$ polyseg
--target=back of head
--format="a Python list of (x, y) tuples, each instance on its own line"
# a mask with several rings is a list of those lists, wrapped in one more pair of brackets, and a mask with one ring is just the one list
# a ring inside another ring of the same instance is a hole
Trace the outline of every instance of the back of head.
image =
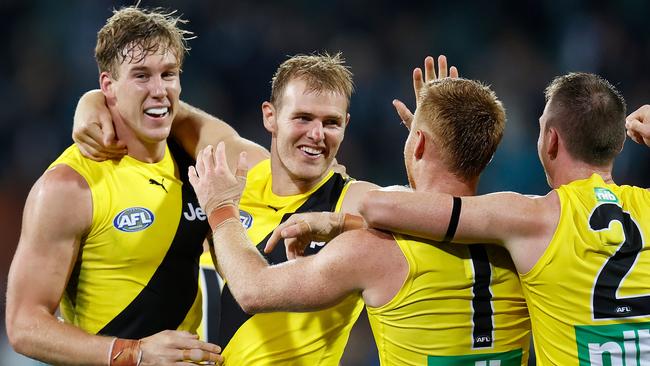
[(553, 127), (557, 129), (566, 146), (568, 152), (574, 158), (596, 166), (602, 166), (610, 163), (621, 150), (626, 137), (625, 126), (626, 106), (623, 98), (616, 88), (606, 80), (596, 75), (587, 73), (571, 73), (566, 75), (555, 78), (546, 89), (545, 94), (549, 109), (551, 112), (546, 123), (546, 128)]
[(426, 84), (421, 93), (417, 112), (417, 128), (430, 131), (434, 139), (434, 143), (440, 148), (443, 160), (449, 170), (461, 179), (469, 180), (478, 177), (489, 162), (494, 154), (501, 140), (505, 126), (505, 110), (493, 91), (487, 86), (479, 82), (460, 78), (446, 78), (432, 81)]
[(294, 56), (283, 62), (278, 68), (272, 79), (271, 102), (276, 108), (280, 108), (280, 103), (285, 90), (290, 81), (294, 79), (301, 79), (305, 81), (307, 85), (308, 91), (317, 93), (326, 92), (335, 92), (345, 96), (349, 105), (351, 95), (354, 89), (352, 78), (352, 74), (346, 65), (341, 53), (331, 56), (326, 54), (300, 55)]
[(134, 6), (114, 10), (112, 15), (98, 33), (95, 55), (100, 72), (109, 72), (114, 78), (118, 77), (117, 71), (119, 65), (126, 61), (130, 63), (138, 63), (148, 55), (160, 52), (171, 51), (176, 57), (180, 67), (182, 65), (185, 54), (189, 49), (186, 41), (191, 38), (192, 33), (179, 28), (179, 24), (188, 22), (174, 16), (176, 11), (166, 12), (161, 9), (140, 9)]

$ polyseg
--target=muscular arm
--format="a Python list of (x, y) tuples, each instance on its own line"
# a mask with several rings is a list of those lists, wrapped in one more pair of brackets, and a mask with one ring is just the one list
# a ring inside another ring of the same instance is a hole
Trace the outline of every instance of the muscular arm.
[(269, 157), (269, 152), (261, 146), (251, 141), (241, 137), (230, 125), (219, 119), (205, 112), (186, 103), (181, 102), (179, 111), (174, 120), (172, 127), (171, 136), (178, 141), (189, 154), (195, 156), (204, 148), (208, 145), (216, 145), (222, 141), (226, 143), (226, 153), (230, 166), (235, 166), (240, 152), (247, 151), (247, 160), (250, 167)]
[(308, 311), (322, 309), (336, 304), (349, 294), (356, 292), (375, 297), (380, 296), (373, 293), (386, 287), (384, 283), (384, 273), (376, 270), (384, 265), (385, 257), (377, 251), (369, 251), (368, 247), (372, 244), (367, 232), (359, 231), (348, 232), (336, 238), (316, 255), (300, 258), (276, 265), (270, 266), (250, 242), (243, 227), (238, 221), (232, 220), (217, 228), (214, 235), (216, 258), (234, 297), (247, 313), (278, 311)]
[(11, 266), (8, 281), (6, 318), (8, 338), (16, 351), (51, 364), (74, 365), (106, 365), (112, 338), (93, 336), (73, 326), (58, 321), (54, 315), (78, 254), (81, 239), (90, 225), (92, 214), (91, 196), (86, 182), (68, 166), (60, 165), (45, 173), (30, 192), (25, 207), (20, 241)]
[[(520, 272), (527, 272), (542, 254), (551, 238), (559, 218), (560, 207), (556, 192), (553, 191), (546, 196), (533, 198), (515, 193), (507, 192), (471, 197), (462, 197), (462, 207), (456, 232), (453, 241), (457, 243), (492, 243), (502, 245), (508, 249)], [(451, 195), (434, 192), (406, 192), (373, 190), (367, 193), (360, 205), (360, 212), (368, 226), (441, 241), (447, 232), (451, 216), (453, 200)]]
[[(6, 323), (10, 343), (17, 352), (50, 364), (63, 365), (108, 365), (109, 350), (114, 338), (88, 334), (79, 328), (59, 321), (54, 315), (77, 258), (82, 240), (90, 227), (92, 219), (92, 200), (89, 188), (85, 180), (67, 165), (58, 165), (44, 174), (30, 191), (25, 207), (20, 241), (10, 269), (7, 292)], [(142, 365), (190, 365), (178, 362), (183, 359), (184, 350), (192, 350), (190, 356), (222, 362), (219, 346), (199, 341), (197, 336), (184, 331), (165, 330), (141, 340), (139, 348), (142, 352)]]
[[(221, 141), (226, 142), (226, 154), (231, 163), (235, 162), (240, 151), (246, 151), (248, 155), (248, 161), (251, 167), (260, 161), (269, 157), (268, 151), (261, 146), (249, 140), (243, 138), (227, 123), (205, 112), (186, 103), (181, 102), (172, 126), (171, 137), (179, 141), (187, 153), (194, 156), (207, 145), (216, 145)], [(104, 160), (110, 158), (118, 158), (126, 153), (123, 146), (115, 138), (115, 133), (110, 114), (105, 104), (104, 94), (99, 90), (93, 90), (86, 93), (79, 101), (74, 118), (73, 139), (85, 156), (95, 160)]]

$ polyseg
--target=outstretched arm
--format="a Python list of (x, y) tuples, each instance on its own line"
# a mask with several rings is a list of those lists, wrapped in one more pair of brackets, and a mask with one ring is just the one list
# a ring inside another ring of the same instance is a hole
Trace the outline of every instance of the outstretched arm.
[[(244, 228), (240, 223), (236, 203), (244, 186), (241, 180), (231, 173), (226, 161), (223, 144), (219, 144), (215, 151), (211, 146), (202, 151), (197, 158), (197, 166), (189, 171), (190, 181), (205, 212), (209, 213), (209, 220), (214, 232), (214, 247), (217, 263), (235, 298), (246, 312), (252, 313), (283, 310), (295, 311), (314, 310), (333, 305), (345, 297), (349, 293), (362, 290), (369, 276), (364, 275), (360, 257), (366, 255), (357, 248), (358, 252), (348, 252), (343, 246), (355, 250), (353, 245), (334, 245), (334, 249), (325, 248), (317, 255), (274, 266), (270, 266), (250, 241)], [(246, 163), (240, 159), (237, 171), (240, 176), (245, 175)], [(309, 278), (309, 281), (295, 281), (299, 278)], [(350, 265), (350, 261), (358, 262), (356, 266)]]
[(182, 144), (183, 148), (192, 156), (197, 156), (199, 152), (209, 145), (216, 145), (221, 142), (226, 143), (226, 153), (230, 166), (236, 166), (237, 160), (239, 155), (242, 151), (247, 153), (247, 160), (250, 168), (262, 160), (266, 159), (270, 156), (268, 150), (256, 143), (241, 137), (229, 124), (201, 110), (186, 103), (182, 102), (180, 104), (181, 108), (175, 118), (172, 127), (171, 136)]
[[(249, 140), (243, 138), (229, 125), (223, 121), (207, 113), (181, 101), (172, 126), (171, 137), (179, 141), (189, 155), (194, 156), (202, 149), (209, 144), (216, 145), (221, 141), (228, 142), (227, 155), (233, 167), (239, 152), (246, 151), (249, 157), (248, 161), (251, 166), (268, 157), (269, 153), (265, 148)], [(83, 95), (78, 104), (74, 118), (73, 139), (85, 156), (97, 161), (119, 158), (127, 153), (123, 143), (116, 137), (110, 113), (106, 107), (103, 93), (99, 90), (92, 90)]]
[(435, 192), (408, 192), (375, 190), (367, 193), (361, 204), (359, 209), (368, 226), (440, 241), (452, 241), (456, 243), (491, 243), (506, 246), (521, 273), (532, 267), (548, 244), (558, 221), (560, 209), (558, 196), (554, 191), (543, 197), (530, 197), (510, 192), (495, 193), (487, 195), (461, 198), (457, 216), (452, 215), (454, 208), (454, 199), (451, 195)]
[[(191, 365), (187, 363), (175, 363), (184, 359), (184, 348), (192, 351), (187, 356), (196, 358), (205, 356), (221, 363), (220, 350), (217, 346), (200, 342), (196, 336), (186, 332), (165, 331), (141, 340), (122, 340), (114, 343), (114, 337), (92, 335), (72, 325), (61, 322), (54, 315), (79, 253), (82, 238), (91, 226), (92, 208), (90, 191), (84, 179), (67, 165), (58, 165), (44, 174), (30, 192), (25, 207), (20, 241), (10, 269), (7, 291), (6, 324), (10, 343), (17, 352), (50, 364), (65, 365), (108, 365), (111, 346), (118, 361), (124, 361), (124, 357), (136, 358), (142, 356), (142, 365)], [(126, 345), (132, 348), (121, 348)]]

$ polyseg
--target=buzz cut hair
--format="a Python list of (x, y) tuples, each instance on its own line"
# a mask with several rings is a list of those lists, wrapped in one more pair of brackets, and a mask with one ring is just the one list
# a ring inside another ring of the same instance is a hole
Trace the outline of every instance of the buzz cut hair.
[(451, 172), (461, 179), (470, 180), (480, 175), (492, 158), (502, 138), (505, 127), (506, 119), (505, 108), (490, 87), (477, 81), (460, 78), (444, 78), (428, 82), (422, 90), (419, 98), (417, 112), (417, 127), (430, 132), (436, 145), (440, 147), (443, 161)]
[(555, 127), (565, 143), (567, 150), (572, 157), (590, 164), (601, 166), (611, 163), (621, 150), (626, 136), (625, 124), (626, 110), (626, 103), (620, 92), (613, 85), (603, 78), (597, 75), (588, 73), (571, 73), (555, 78), (548, 86), (545, 91), (545, 98), (551, 109), (552, 113), (544, 128)]

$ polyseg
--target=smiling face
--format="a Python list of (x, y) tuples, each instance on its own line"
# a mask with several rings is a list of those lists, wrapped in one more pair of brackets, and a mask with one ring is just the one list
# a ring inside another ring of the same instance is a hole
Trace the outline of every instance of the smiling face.
[[(137, 62), (130, 62), (129, 58), (120, 64), (115, 78), (109, 72), (103, 72), (99, 78), (109, 106), (116, 117), (116, 129), (119, 122), (124, 125), (127, 136), (119, 136), (128, 139), (131, 135), (144, 144), (157, 144), (165, 140), (169, 135), (172, 121), (178, 106), (181, 88), (179, 75), (180, 71), (177, 58), (174, 53), (167, 50), (149, 54)], [(138, 52), (138, 49), (130, 52)]]
[(272, 140), (271, 157), (274, 168), (274, 187), (277, 180), (283, 180), (287, 183), (310, 188), (319, 182), (327, 173), (344, 137), (345, 129), (349, 120), (347, 98), (340, 93), (329, 91), (314, 91), (309, 89), (306, 82), (301, 79), (293, 79), (287, 84), (278, 109), (268, 102), (264, 103), (263, 108), (265, 126), (272, 134)]

